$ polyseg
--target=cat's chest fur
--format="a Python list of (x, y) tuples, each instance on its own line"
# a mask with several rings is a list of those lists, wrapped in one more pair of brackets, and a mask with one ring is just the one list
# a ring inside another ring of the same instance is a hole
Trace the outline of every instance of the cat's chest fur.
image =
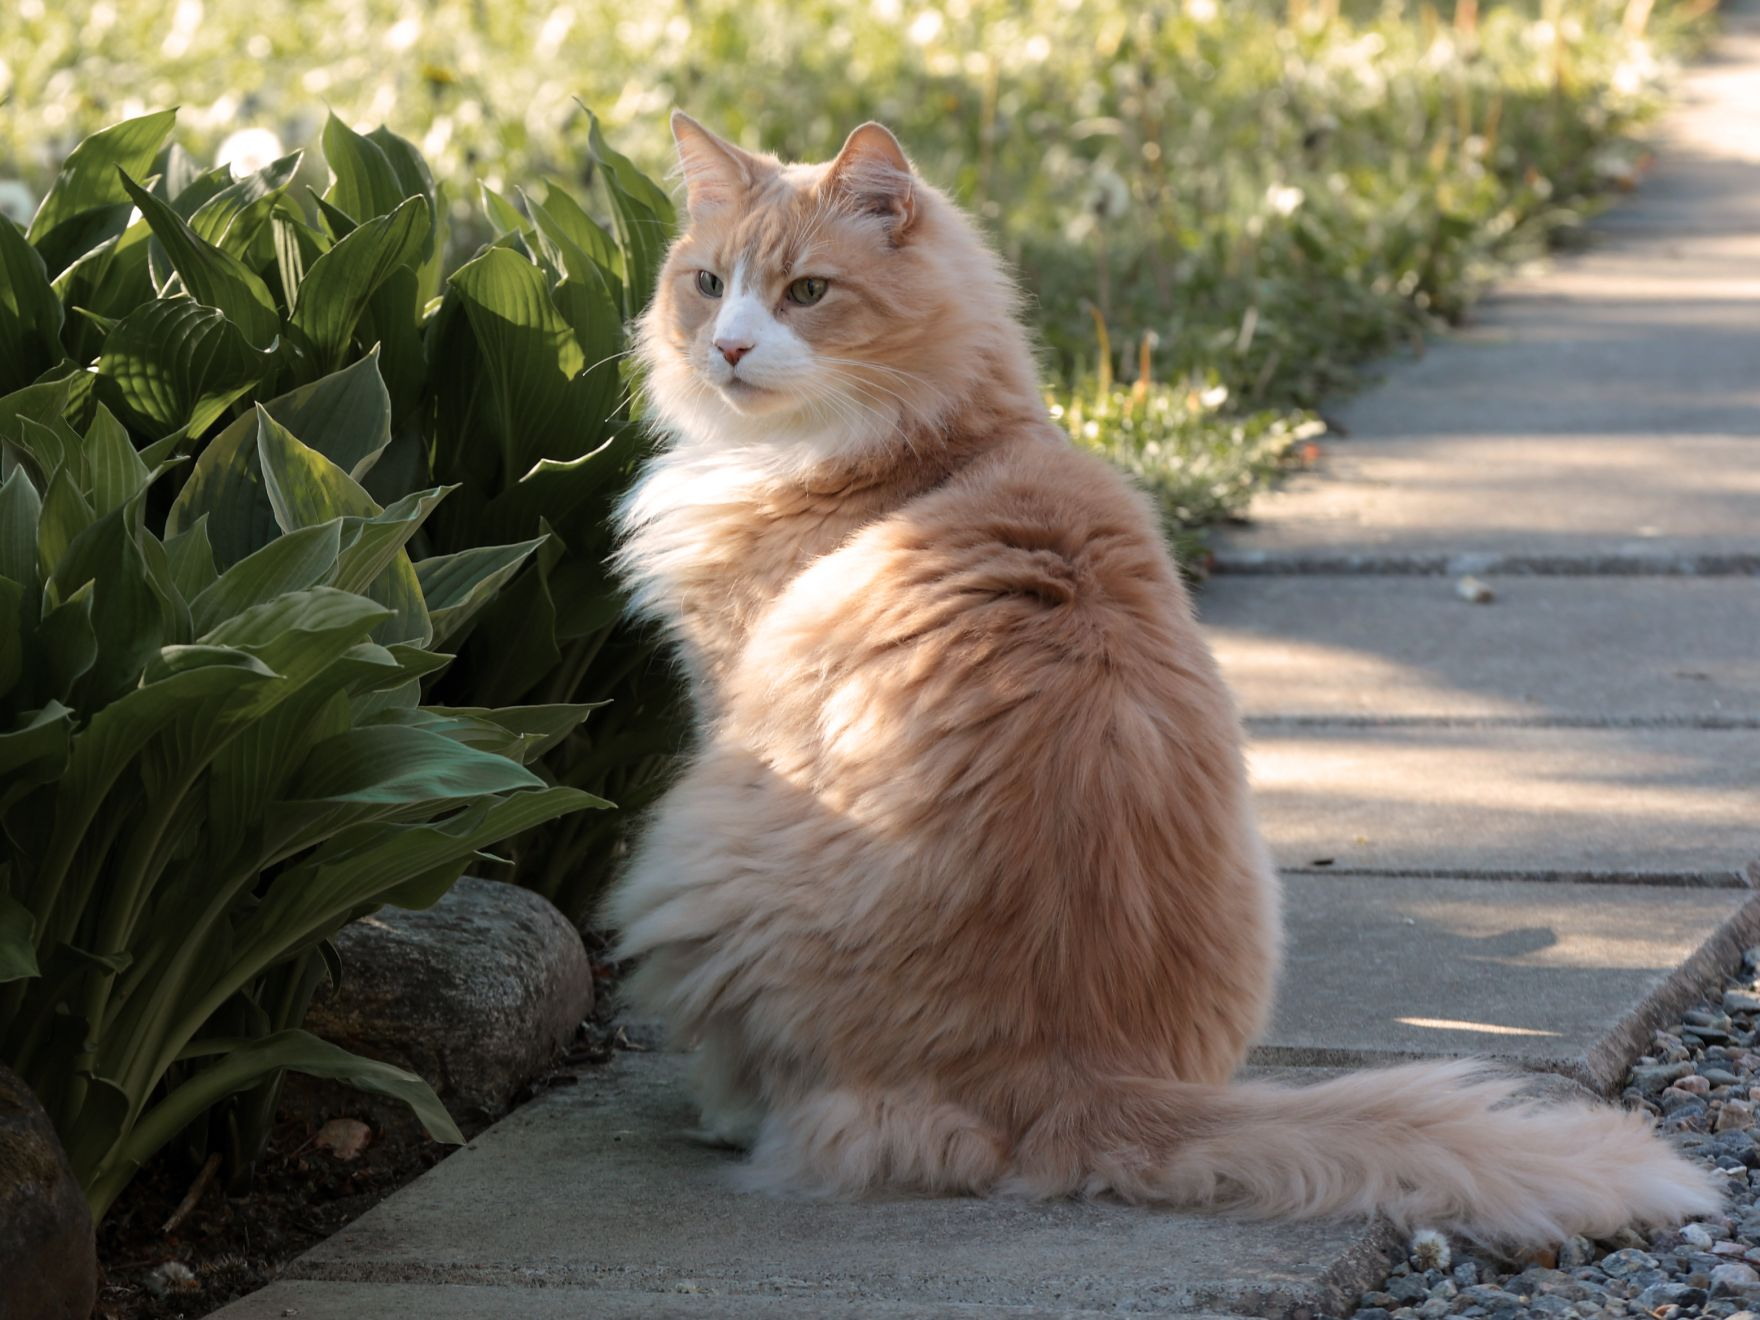
[(621, 518), (626, 533), (618, 561), (636, 610), (666, 626), (680, 645), (701, 705), (712, 710), (714, 687), (737, 658), (754, 622), (797, 574), (875, 516), (885, 501), (878, 490), (832, 479), (809, 482), (779, 476), (762, 454), (740, 449), (685, 448), (662, 453), (650, 461), (624, 505)]

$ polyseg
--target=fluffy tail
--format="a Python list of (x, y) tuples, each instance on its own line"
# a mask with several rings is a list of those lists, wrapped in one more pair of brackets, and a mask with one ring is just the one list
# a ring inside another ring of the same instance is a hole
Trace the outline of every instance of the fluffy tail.
[(1100, 1104), (1049, 1118), (1022, 1143), (1015, 1163), (1020, 1189), (1049, 1195), (1110, 1192), (1132, 1201), (1221, 1208), (1266, 1217), (1384, 1214), (1401, 1225), (1445, 1227), (1480, 1241), (1545, 1244), (1576, 1234), (1604, 1238), (1629, 1225), (1670, 1225), (1718, 1210), (1724, 1198), (1709, 1172), (1687, 1161), (1655, 1134), (1645, 1116), (1607, 1106), (1517, 1101), (1520, 1082), (1467, 1061), (1406, 1065), (1293, 1089), (1258, 1082), (1217, 1087), (1155, 1082), (1132, 1083)]

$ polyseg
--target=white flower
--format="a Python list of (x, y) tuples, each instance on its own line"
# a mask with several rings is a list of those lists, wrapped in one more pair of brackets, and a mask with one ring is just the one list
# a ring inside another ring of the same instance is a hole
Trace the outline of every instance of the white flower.
[(1209, 23), (1217, 17), (1219, 11), (1217, 0), (1185, 0), (1184, 9), (1185, 14), (1194, 21), (1200, 23)]
[(919, 45), (929, 45), (940, 35), (944, 25), (944, 18), (939, 10), (929, 9), (919, 14), (909, 26), (908, 35), (913, 42)]
[(1305, 201), (1305, 194), (1300, 187), (1285, 185), (1273, 185), (1266, 192), (1266, 202), (1271, 210), (1282, 216), (1290, 216)]
[(232, 133), (220, 144), (216, 163), (229, 166), (234, 179), (243, 178), (264, 168), (284, 154), (283, 146), (278, 136), (270, 130), (262, 128), (245, 128)]
[(20, 180), (6, 179), (0, 181), (0, 214), (20, 224), (28, 224), (36, 209), (37, 201), (28, 186)]

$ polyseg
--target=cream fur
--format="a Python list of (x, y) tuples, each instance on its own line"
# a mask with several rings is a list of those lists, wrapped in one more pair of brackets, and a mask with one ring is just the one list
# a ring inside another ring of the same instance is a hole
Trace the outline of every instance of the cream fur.
[[(732, 148), (683, 118), (677, 123), (691, 214), (641, 328), (652, 402), (667, 438), (625, 507), (622, 565), (640, 608), (670, 628), (691, 675), (701, 717), (700, 746), (657, 811), (606, 913), (638, 967), (630, 993), (700, 1053), (705, 1134), (752, 1150), (746, 1176), (755, 1187), (843, 1195), (903, 1187), (944, 1193), (1097, 1194), (1283, 1216), (1372, 1212), (1520, 1243), (1682, 1219), (1719, 1203), (1710, 1181), (1627, 1114), (1609, 1108), (1508, 1103), (1512, 1086), (1468, 1064), (1416, 1065), (1300, 1089), (1228, 1084), (1269, 1014), (1279, 953), (1278, 883), (1252, 817), (1235, 714), (1147, 504), (1106, 465), (1071, 448), (1047, 421), (1009, 283), (964, 216), (912, 172), (888, 134), (869, 125), (827, 166), (788, 166)], [(741, 312), (758, 343), (734, 373), (713, 346), (718, 307), (697, 288), (697, 270), (734, 271), (761, 302)], [(784, 290), (803, 274), (830, 279), (822, 304), (793, 307)], [(806, 351), (772, 352), (766, 316)]]

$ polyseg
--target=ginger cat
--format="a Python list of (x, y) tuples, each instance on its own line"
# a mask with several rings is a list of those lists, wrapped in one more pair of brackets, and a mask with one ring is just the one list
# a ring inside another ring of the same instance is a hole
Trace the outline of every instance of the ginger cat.
[(917, 175), (887, 129), (862, 125), (830, 164), (789, 164), (743, 151), (675, 114), (689, 217), (640, 326), (649, 398), (665, 442), (626, 504), (621, 562), (638, 606), (671, 629), (693, 684), (701, 734), (687, 771), (658, 808), (606, 914), (639, 967), (630, 995), (700, 1050), (699, 1085), (707, 1133), (749, 1149), (750, 1185), (843, 1196), (892, 1189), (954, 1194), (1092, 1195), (1283, 1216), (1374, 1212), (1505, 1242), (1541, 1242), (1707, 1213), (1721, 1202), (1708, 1177), (1653, 1135), (1642, 1116), (1603, 1106), (1507, 1104), (1516, 1085), (1468, 1062), (1417, 1064), (1296, 1089), (1230, 1082), (1271, 1007), (1280, 944), (1279, 883), (1252, 817), (1235, 712), (1146, 501), (1106, 464), (1073, 448), (1047, 418), (1010, 280), (964, 214)]

